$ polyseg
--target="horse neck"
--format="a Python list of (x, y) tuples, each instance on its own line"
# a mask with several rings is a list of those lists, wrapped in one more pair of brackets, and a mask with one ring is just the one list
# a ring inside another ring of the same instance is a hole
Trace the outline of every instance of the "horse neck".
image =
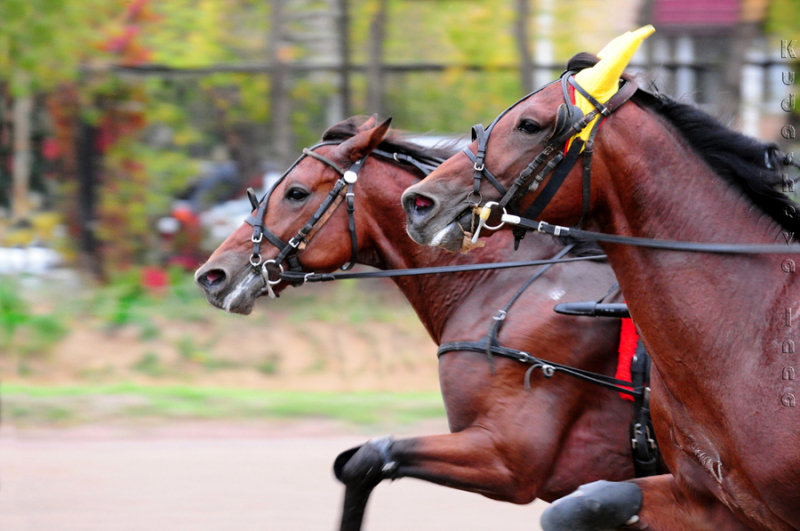
[[(599, 137), (597, 151), (606, 153), (599, 160), (604, 175), (593, 223), (599, 231), (640, 237), (709, 242), (770, 243), (784, 241), (780, 226), (753, 204), (743, 193), (716, 175), (669, 124), (656, 116), (657, 127), (641, 121), (642, 127), (626, 129), (617, 127), (614, 134)], [(756, 327), (743, 327), (751, 315), (769, 316), (778, 299), (782, 282), (780, 260), (773, 255), (749, 256), (661, 251), (623, 245), (604, 245), (633, 314), (651, 342), (674, 347), (674, 328), (665, 325), (666, 320), (683, 328), (681, 342), (688, 341), (692, 348), (686, 351), (685, 358), (705, 356), (711, 350), (720, 351), (720, 347), (736, 349), (735, 342), (744, 343), (763, 331)], [(642, 152), (634, 153), (619, 146), (636, 146)], [(643, 127), (648, 127), (647, 134), (639, 134)], [(725, 315), (724, 323), (716, 318)]]
[[(514, 260), (530, 260), (552, 257), (560, 247), (559, 243), (547, 241), (538, 246), (523, 246), (520, 252), (514, 253), (509, 233), (502, 233), (486, 239), (485, 247), (476, 249), (466, 255), (451, 253), (435, 247), (421, 246), (413, 242), (405, 231), (405, 214), (399, 198), (405, 189), (418, 181), (418, 177), (394, 165), (383, 163), (381, 173), (368, 176), (359, 183), (364, 182), (365, 200), (369, 243), (359, 251), (359, 262), (384, 270), (476, 263), (490, 263)], [(407, 298), (435, 342), (440, 344), (447, 325), (454, 312), (468, 304), (471, 297), (486, 297), (485, 291), (493, 289), (492, 296), (504, 297), (516, 287), (513, 283), (492, 282), (499, 273), (496, 269), (481, 272), (440, 274), (409, 277), (392, 277), (393, 281)]]

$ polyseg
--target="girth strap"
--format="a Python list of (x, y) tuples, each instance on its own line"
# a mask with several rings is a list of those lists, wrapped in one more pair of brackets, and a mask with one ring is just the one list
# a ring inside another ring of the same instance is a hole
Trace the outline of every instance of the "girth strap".
[(637, 344), (636, 353), (631, 364), (631, 377), (634, 388), (640, 388), (644, 390), (640, 396), (634, 397), (634, 417), (630, 427), (630, 436), (636, 477), (644, 477), (659, 474), (659, 449), (656, 441), (650, 413), (650, 377), (651, 359), (640, 339)]

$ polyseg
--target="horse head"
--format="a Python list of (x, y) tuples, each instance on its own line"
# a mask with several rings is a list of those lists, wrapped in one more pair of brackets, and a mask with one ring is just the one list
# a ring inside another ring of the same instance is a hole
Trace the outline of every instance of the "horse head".
[(346, 139), (327, 140), (305, 150), (264, 197), (258, 200), (251, 193), (252, 215), (213, 252), (205, 264), (196, 271), (195, 279), (211, 304), (230, 312), (246, 314), (251, 312), (256, 298), (267, 293), (276, 297), (288, 284), (280, 275), (285, 270), (327, 272), (352, 265), (355, 258), (357, 242), (364, 239), (357, 219), (360, 209), (355, 207), (358, 173), (369, 155), (387, 133), (391, 119), (378, 124), (374, 116), (358, 127), (354, 135)]
[[(490, 204), (496, 207), (491, 220), (484, 217), (484, 227), (497, 229), (500, 211), (536, 218), (542, 215), (561, 224), (570, 225), (580, 223), (589, 213), (591, 197), (601, 185), (591, 189), (587, 178), (590, 174), (595, 138), (601, 124), (613, 121), (613, 113), (634, 95), (638, 87), (622, 71), (641, 41), (653, 31), (652, 27), (645, 27), (615, 39), (595, 57), (588, 54), (577, 54), (570, 62), (561, 78), (522, 98), (504, 111), (486, 128), (479, 124), (473, 127), (473, 142), (459, 155), (452, 157), (424, 180), (408, 189), (402, 199), (407, 216), (407, 229), (410, 236), (420, 244), (437, 245), (453, 250), (460, 249), (464, 231), (476, 226), (478, 222), (473, 216), (479, 206)], [(591, 178), (603, 180), (603, 171), (595, 171)]]

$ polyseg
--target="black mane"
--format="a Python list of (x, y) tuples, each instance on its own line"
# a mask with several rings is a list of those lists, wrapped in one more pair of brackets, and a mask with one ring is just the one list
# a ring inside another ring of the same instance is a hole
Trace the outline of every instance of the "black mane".
[[(440, 163), (455, 154), (458, 150), (456, 146), (457, 141), (447, 142), (431, 147), (422, 146), (409, 139), (407, 133), (390, 130), (383, 142), (378, 146), (379, 150), (407, 155), (419, 161), (428, 161), (435, 164)], [(354, 136), (358, 131), (359, 126), (363, 124), (366, 118), (359, 116), (355, 116), (346, 119), (332, 126), (325, 131), (322, 136), (323, 141), (345, 140)]]
[[(652, 111), (667, 120), (716, 174), (743, 192), (752, 202), (789, 232), (800, 233), (800, 206), (776, 189), (783, 184), (782, 169), (782, 155), (774, 143), (764, 143), (735, 131), (719, 123), (716, 119), (694, 106), (678, 102), (661, 93), (638, 90), (632, 100), (641, 106)], [(595, 56), (581, 52), (568, 61), (567, 70), (576, 71), (593, 66), (598, 60)]]

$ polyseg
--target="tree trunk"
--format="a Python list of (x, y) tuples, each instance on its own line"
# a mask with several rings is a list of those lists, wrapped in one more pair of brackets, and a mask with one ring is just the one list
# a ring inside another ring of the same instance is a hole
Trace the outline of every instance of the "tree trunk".
[[(33, 99), (31, 95), (27, 93), (20, 96), (15, 97), (13, 103), (13, 127), (14, 145), (12, 179), (12, 194), (11, 198), (12, 210), (12, 219), (15, 223), (26, 219), (30, 216), (29, 193), (29, 188), (31, 165), (31, 134)], [(16, 72), (19, 77), (24, 76), (24, 73)]]
[(350, 60), (349, 17), (348, 4), (347, 0), (337, 0), (337, 5), (339, 13), (338, 22), (338, 34), (340, 61), (339, 59), (341, 109), (345, 117), (349, 117), (352, 113), (351, 108), (351, 92), (350, 73), (351, 65)]
[(523, 93), (530, 93), (533, 89), (533, 63), (529, 43), (529, 33), (528, 22), (530, 11), (529, 0), (517, 0), (517, 16), (515, 26), (515, 33), (520, 59), (520, 80)]
[(279, 167), (289, 164), (292, 152), (291, 103), (289, 92), (289, 72), (286, 53), (287, 48), (284, 37), (285, 18), (284, 9), (284, 0), (271, 0), (271, 23), (268, 41), (268, 51), (273, 68), (270, 83), (270, 127), (272, 139), (271, 153)]
[(99, 280), (104, 280), (104, 272), (97, 237), (95, 232), (98, 222), (97, 210), (98, 164), (96, 157), (97, 128), (81, 117), (78, 125), (79, 129), (76, 141), (76, 151), (78, 182), (78, 220), (80, 232), (80, 264), (82, 268), (88, 271)]
[(387, 0), (379, 0), (378, 8), (370, 23), (370, 35), (369, 54), (367, 72), (367, 113), (376, 113), (383, 117), (385, 113), (384, 102), (383, 53), (383, 46), (385, 39), (387, 15)]

